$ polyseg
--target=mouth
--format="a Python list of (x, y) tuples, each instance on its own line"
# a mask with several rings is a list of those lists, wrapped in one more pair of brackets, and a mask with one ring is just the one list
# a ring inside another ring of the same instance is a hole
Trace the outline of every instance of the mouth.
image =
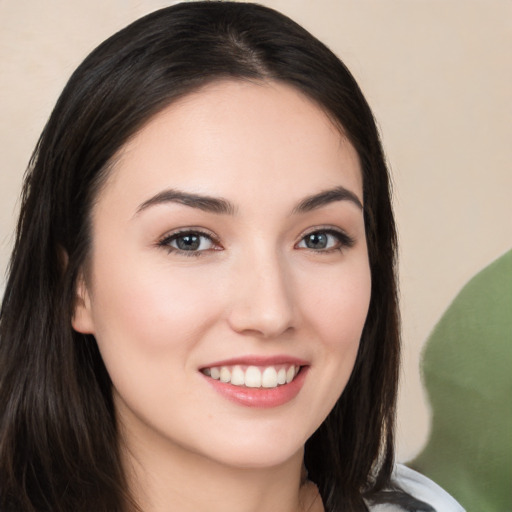
[(212, 363), (199, 369), (200, 373), (211, 388), (225, 398), (241, 406), (260, 409), (267, 409), (282, 406), (294, 400), (300, 392), (308, 375), (311, 364), (309, 361), (301, 359), (288, 355), (265, 356), (251, 355)]
[(303, 366), (296, 364), (283, 364), (262, 366), (252, 365), (226, 365), (207, 367), (199, 370), (206, 376), (214, 380), (235, 386), (255, 389), (257, 388), (272, 389), (292, 383), (299, 374)]

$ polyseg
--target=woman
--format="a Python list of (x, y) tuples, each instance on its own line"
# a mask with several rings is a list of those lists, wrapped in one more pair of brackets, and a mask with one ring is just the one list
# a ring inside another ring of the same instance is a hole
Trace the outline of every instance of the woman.
[(193, 2), (164, 9), (139, 20), (101, 44), (74, 73), (61, 96), (36, 148), (24, 187), (21, 212), (1, 314), (0, 335), (1, 413), (0, 478), (2, 511), (184, 511), (193, 510), (360, 511), (392, 506), (397, 510), (433, 510), (437, 500), (448, 510), (462, 510), (446, 494), (422, 477), (398, 466), (394, 472), (393, 437), (399, 354), (398, 319), (394, 260), (396, 240), (385, 162), (371, 111), (349, 71), (327, 48), (286, 17), (262, 6), (225, 2)]

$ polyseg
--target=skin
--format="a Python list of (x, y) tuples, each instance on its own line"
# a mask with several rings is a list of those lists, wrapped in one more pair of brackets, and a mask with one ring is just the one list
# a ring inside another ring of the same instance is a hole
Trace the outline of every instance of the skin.
[[(92, 211), (92, 248), (87, 275), (80, 281), (73, 328), (95, 336), (113, 383), (114, 402), (121, 429), (124, 462), (133, 492), (145, 512), (192, 511), (234, 512), (323, 510), (313, 485), (300, 486), (304, 443), (325, 418), (344, 389), (354, 363), (369, 303), (371, 285), (362, 208), (362, 181), (358, 157), (353, 147), (315, 103), (283, 83), (217, 82), (172, 104), (153, 118), (119, 152), (113, 169)], [(200, 369), (214, 362), (235, 357), (284, 355), (307, 360), (307, 374), (299, 394), (284, 405), (264, 409), (244, 406), (227, 399), (210, 386)], [(228, 200), (232, 211), (219, 214), (173, 201), (151, 200), (168, 189)], [(179, 252), (168, 236), (189, 227), (207, 233), (197, 251)], [(299, 213), (296, 208), (306, 198), (342, 186), (357, 199), (338, 198)], [(352, 239), (351, 245), (333, 234), (326, 234), (327, 248), (308, 248), (304, 238), (308, 233), (338, 230)]]

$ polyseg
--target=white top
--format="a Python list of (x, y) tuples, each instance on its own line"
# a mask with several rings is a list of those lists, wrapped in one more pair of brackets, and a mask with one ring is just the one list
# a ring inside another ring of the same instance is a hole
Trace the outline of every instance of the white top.
[[(392, 480), (398, 487), (406, 492), (411, 496), (427, 504), (436, 512), (465, 512), (465, 509), (452, 497), (438, 485), (423, 475), (401, 464), (397, 464), (392, 475)], [(404, 508), (394, 505), (388, 505), (381, 504), (368, 507), (373, 512), (404, 512)], [(416, 512), (416, 510), (407, 510), (407, 512)]]

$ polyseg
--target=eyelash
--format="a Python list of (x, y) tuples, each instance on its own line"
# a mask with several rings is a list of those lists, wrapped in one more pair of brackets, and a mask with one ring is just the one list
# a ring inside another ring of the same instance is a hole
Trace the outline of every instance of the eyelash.
[(299, 241), (296, 245), (296, 248), (301, 243), (305, 241), (307, 237), (314, 235), (327, 235), (335, 238), (337, 243), (334, 247), (319, 249), (304, 247), (307, 250), (316, 253), (327, 254), (349, 248), (353, 247), (355, 240), (342, 230), (329, 227), (324, 228), (316, 228), (302, 235)]
[(173, 253), (189, 257), (200, 257), (206, 252), (213, 250), (219, 250), (219, 248), (215, 248), (199, 250), (184, 250), (171, 246), (172, 242), (187, 236), (194, 236), (203, 239), (207, 239), (212, 243), (214, 247), (220, 247), (220, 244), (217, 238), (211, 233), (196, 229), (183, 229), (168, 235), (161, 239), (157, 244), (158, 246), (167, 249), (168, 253)]
[[(215, 237), (211, 233), (196, 229), (184, 229), (165, 236), (157, 243), (158, 247), (165, 248), (169, 253), (173, 253), (189, 257), (198, 257), (203, 256), (205, 252), (221, 250), (220, 241)], [(300, 240), (296, 243), (294, 247), (316, 253), (328, 254), (333, 252), (340, 251), (346, 248), (350, 248), (355, 244), (355, 240), (344, 232), (340, 230), (331, 228), (317, 228), (308, 232), (301, 236)], [(184, 250), (177, 247), (173, 247), (171, 243), (187, 236), (210, 240), (214, 248), (198, 250)], [(297, 247), (309, 237), (313, 235), (327, 235), (335, 238), (337, 242), (335, 247), (316, 249), (308, 247)]]

